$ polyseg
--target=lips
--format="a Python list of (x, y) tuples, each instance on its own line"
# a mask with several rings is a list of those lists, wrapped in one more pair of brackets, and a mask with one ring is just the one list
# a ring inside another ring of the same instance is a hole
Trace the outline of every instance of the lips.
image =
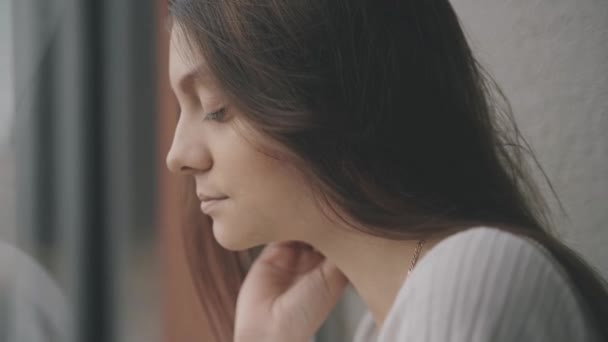
[(223, 195), (208, 195), (199, 192), (197, 195), (200, 201), (205, 201), (218, 200), (227, 198), (227, 196)]
[(206, 214), (210, 213), (212, 209), (216, 208), (218, 204), (222, 202), (223, 200), (227, 198), (228, 197), (220, 198), (214, 198), (206, 197), (205, 196), (206, 200), (202, 200), (201, 203), (200, 207), (202, 211)]

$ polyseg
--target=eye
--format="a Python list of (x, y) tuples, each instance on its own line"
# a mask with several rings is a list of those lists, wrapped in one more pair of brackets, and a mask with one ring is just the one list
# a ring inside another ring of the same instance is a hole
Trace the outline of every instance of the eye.
[(223, 122), (225, 119), (226, 114), (225, 113), (225, 108), (222, 108), (218, 110), (209, 114), (205, 115), (205, 120), (211, 120), (221, 122)]

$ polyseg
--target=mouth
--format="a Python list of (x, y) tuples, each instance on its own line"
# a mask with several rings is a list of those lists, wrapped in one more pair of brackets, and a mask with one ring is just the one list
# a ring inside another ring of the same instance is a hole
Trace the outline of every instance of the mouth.
[(208, 195), (204, 193), (200, 192), (197, 192), (197, 197), (198, 197), (200, 201), (204, 201), (220, 199), (224, 199), (228, 197), (229, 196), (221, 195)]
[(209, 197), (205, 197), (201, 202), (200, 208), (205, 214), (209, 214), (212, 210), (212, 209), (216, 208), (219, 203), (228, 198), (229, 197), (221, 197), (215, 198)]

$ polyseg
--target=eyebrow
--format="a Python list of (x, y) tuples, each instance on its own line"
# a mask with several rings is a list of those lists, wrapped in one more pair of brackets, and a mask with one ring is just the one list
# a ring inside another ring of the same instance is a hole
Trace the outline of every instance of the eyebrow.
[(193, 85), (197, 85), (202, 86), (212, 83), (213, 79), (206, 64), (202, 63), (193, 68), (188, 71), (178, 78), (177, 87), (184, 90), (189, 88)]

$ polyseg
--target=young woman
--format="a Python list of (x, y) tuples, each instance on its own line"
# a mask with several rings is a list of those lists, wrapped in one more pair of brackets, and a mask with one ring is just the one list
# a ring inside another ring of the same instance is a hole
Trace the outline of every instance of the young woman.
[[(550, 234), (546, 205), (527, 174), (523, 156), (528, 152), (508, 110), (500, 110), (500, 93), (475, 60), (448, 0), (214, 0), (176, 0), (171, 3), (170, 82), (180, 104), (179, 120), (167, 161), (169, 168), (190, 178), (187, 230), (188, 251), (194, 278), (216, 341), (308, 341), (329, 314), (347, 283), (351, 283), (370, 310), (357, 330), (357, 341), (608, 341), (608, 327), (602, 322), (608, 315), (608, 298), (604, 282), (578, 257)], [(255, 247), (266, 245), (259, 255)]]

